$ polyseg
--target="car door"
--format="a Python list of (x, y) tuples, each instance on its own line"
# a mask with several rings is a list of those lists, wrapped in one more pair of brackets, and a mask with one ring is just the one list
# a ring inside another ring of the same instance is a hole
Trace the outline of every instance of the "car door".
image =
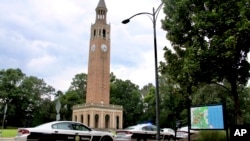
[(91, 133), (91, 129), (84, 125), (79, 123), (74, 123), (72, 124), (73, 128), (73, 129), (78, 135), (80, 139), (79, 141), (91, 141), (93, 139), (93, 135)]
[(76, 123), (66, 122), (62, 122), (64, 123), (57, 123), (53, 125), (52, 124), (53, 134), (52, 136), (53, 140), (62, 141), (89, 141), (93, 138), (92, 137), (89, 130), (84, 130), (85, 128), (83, 130), (83, 125)]
[(144, 126), (142, 129), (145, 133), (147, 137), (147, 139), (156, 139), (156, 131), (153, 125), (146, 125), (148, 126)]

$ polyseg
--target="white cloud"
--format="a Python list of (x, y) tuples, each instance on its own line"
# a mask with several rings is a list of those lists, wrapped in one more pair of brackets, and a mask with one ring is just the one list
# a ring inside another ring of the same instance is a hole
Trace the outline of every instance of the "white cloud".
[(31, 59), (28, 63), (27, 67), (29, 68), (27, 69), (30, 69), (34, 71), (41, 72), (43, 72), (47, 70), (45, 69), (49, 66), (53, 66), (54, 62), (55, 64), (56, 57), (47, 55), (45, 55), (43, 56)]
[(84, 70), (88, 69), (85, 67), (85, 68), (80, 66), (78, 67), (73, 68), (67, 67), (60, 69), (62, 70), (57, 70), (57, 75), (52, 76), (44, 78), (47, 83), (48, 84), (52, 86), (58, 90), (59, 90), (63, 91), (68, 90), (69, 87), (72, 81), (72, 78), (77, 74), (79, 74), (83, 72), (83, 70)]
[[(19, 68), (27, 75), (33, 75), (45, 80), (47, 84), (51, 85), (57, 89), (64, 91), (68, 89), (73, 77), (77, 74), (82, 72), (87, 73), (89, 40), (90, 32), (90, 27), (95, 21), (95, 9), (99, 0), (36, 0), (16, 1), (18, 0), (10, 0), (6, 1), (2, 1), (0, 5), (0, 60), (7, 60), (5, 61), (0, 61), (0, 67), (4, 69), (11, 68)], [(120, 22), (138, 12), (152, 12), (153, 7), (157, 8), (161, 1), (159, 0), (151, 1), (153, 0), (105, 0), (108, 11), (107, 20), (111, 25), (111, 70), (117, 77), (125, 80), (128, 79), (141, 87), (146, 84), (155, 82), (155, 76), (153, 38), (153, 27), (152, 22), (149, 17), (141, 15), (133, 18), (129, 24), (124, 25)], [(159, 62), (163, 57), (163, 47), (170, 44), (165, 39), (165, 32), (161, 28), (160, 21), (164, 16), (161, 9), (157, 22), (157, 31), (158, 47), (157, 49)]]

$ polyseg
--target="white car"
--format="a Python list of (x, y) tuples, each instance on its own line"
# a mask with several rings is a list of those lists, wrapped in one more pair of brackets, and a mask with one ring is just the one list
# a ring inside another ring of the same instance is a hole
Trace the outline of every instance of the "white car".
[[(161, 133), (166, 136), (167, 134), (167, 139), (172, 140), (176, 139), (175, 138), (175, 131), (171, 128), (163, 128), (162, 130), (161, 128)], [(164, 139), (166, 138), (165, 136)]]
[(155, 138), (157, 130), (156, 126), (151, 124), (137, 124), (139, 125), (130, 126), (126, 128), (121, 130), (117, 130), (116, 133), (115, 139), (116, 141), (125, 140), (131, 140), (135, 138), (141, 138), (139, 137), (148, 138)]
[[(178, 139), (183, 138), (187, 138), (188, 137), (188, 127), (186, 126), (184, 127), (182, 127), (177, 130), (177, 137), (176, 138)], [(190, 135), (198, 133), (199, 131), (194, 130), (190, 130), (189, 133), (190, 131)]]
[(168, 139), (173, 140), (176, 138), (177, 139), (181, 139), (189, 137), (188, 136), (188, 132), (180, 130), (177, 130), (176, 133), (176, 137), (175, 134), (175, 130), (174, 130), (171, 128), (164, 128), (162, 129), (161, 130), (162, 134), (167, 134), (168, 135)]
[[(182, 127), (177, 130), (179, 131), (188, 132), (188, 127), (186, 126), (184, 127)], [(190, 134), (194, 134), (199, 132), (200, 131), (192, 130), (190, 128)]]
[[(130, 141), (135, 139), (139, 140), (143, 139), (144, 140), (155, 140), (156, 138), (157, 132), (157, 128), (156, 126), (151, 124), (152, 123), (147, 123), (145, 124), (140, 124), (132, 126), (130, 126), (126, 128), (121, 130), (117, 130), (116, 132), (115, 141)], [(161, 140), (164, 136), (164, 140), (166, 138), (168, 138), (169, 134), (164, 134), (161, 130), (160, 135)]]
[(72, 121), (56, 121), (47, 123), (31, 128), (18, 128), (18, 132), (16, 138), (15, 136), (15, 141), (113, 141), (113, 134), (109, 132), (101, 131), (96, 131), (88, 127), (81, 123)]

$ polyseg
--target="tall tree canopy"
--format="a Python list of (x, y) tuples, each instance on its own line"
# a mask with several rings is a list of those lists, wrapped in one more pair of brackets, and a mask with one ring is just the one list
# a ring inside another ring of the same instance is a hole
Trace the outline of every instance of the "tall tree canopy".
[(64, 95), (60, 95), (60, 91), (58, 96), (62, 104), (61, 113), (62, 111), (61, 115), (63, 120), (71, 120), (72, 116), (72, 108), (73, 106), (78, 104), (85, 103), (86, 99), (87, 80), (87, 74), (83, 73), (79, 73), (81, 74), (76, 74), (72, 80), (71, 84), (68, 90)]
[[(54, 88), (46, 84), (43, 80), (33, 76), (27, 76), (19, 69), (9, 69), (5, 70), (0, 70), (0, 106), (1, 104), (3, 108), (3, 105), (8, 104), (7, 116), (8, 124), (7, 122), (8, 125), (17, 126), (24, 126), (28, 121), (30, 126), (32, 123), (31, 124), (32, 119), (36, 119), (35, 124), (43, 122), (42, 120), (38, 121), (37, 119), (40, 119), (41, 114), (40, 114), (43, 108), (43, 104), (45, 100), (50, 99), (51, 96), (54, 95)], [(47, 112), (50, 113), (52, 112)], [(15, 120), (18, 119), (20, 120)]]
[[(211, 83), (215, 83), (227, 89), (234, 102), (235, 115), (237, 124), (242, 124), (242, 113), (240, 109), (239, 98), (239, 92), (246, 84), (250, 76), (249, 72), (250, 66), (247, 60), (247, 54), (249, 53), (250, 37), (250, 4), (249, 0), (187, 0), (164, 0), (165, 5), (164, 10), (166, 15), (164, 20), (162, 22), (163, 29), (167, 31), (167, 38), (171, 41), (173, 49), (165, 48), (166, 53), (165, 54), (166, 63), (161, 63), (161, 71), (164, 73), (168, 73), (173, 79), (191, 89), (199, 82)], [(224, 85), (225, 82), (229, 83), (229, 86)], [(191, 83), (189, 87), (186, 86)], [(183, 82), (188, 82), (184, 84)]]
[(140, 122), (141, 119), (139, 118), (142, 118), (141, 113), (142, 115), (143, 109), (142, 96), (139, 90), (139, 87), (128, 80), (123, 81), (123, 80), (115, 78), (116, 77), (112, 74), (110, 94), (110, 103), (113, 104), (118, 105), (122, 105), (123, 107), (123, 126), (126, 127), (137, 123)]

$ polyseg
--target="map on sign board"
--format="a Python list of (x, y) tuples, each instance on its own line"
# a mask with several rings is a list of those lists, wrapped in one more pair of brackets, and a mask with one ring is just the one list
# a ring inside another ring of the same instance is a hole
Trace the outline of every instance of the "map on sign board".
[(223, 106), (221, 105), (210, 105), (212, 106), (207, 106), (191, 107), (191, 111), (190, 109), (191, 115), (191, 129), (224, 129), (224, 121), (223, 110)]

